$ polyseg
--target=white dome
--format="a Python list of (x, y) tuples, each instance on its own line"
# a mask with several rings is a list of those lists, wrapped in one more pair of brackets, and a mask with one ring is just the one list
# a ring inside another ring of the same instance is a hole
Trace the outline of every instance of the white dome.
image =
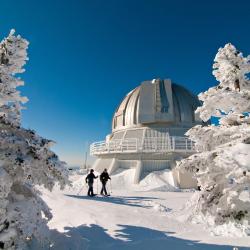
[(171, 83), (171, 80), (162, 80), (158, 79), (151, 81), (146, 81), (126, 95), (126, 96), (118, 107), (114, 115), (112, 129), (115, 131), (127, 128), (146, 126), (175, 127), (192, 127), (197, 122), (195, 116), (194, 112), (200, 103), (197, 97), (189, 91), (183, 87), (174, 83)]

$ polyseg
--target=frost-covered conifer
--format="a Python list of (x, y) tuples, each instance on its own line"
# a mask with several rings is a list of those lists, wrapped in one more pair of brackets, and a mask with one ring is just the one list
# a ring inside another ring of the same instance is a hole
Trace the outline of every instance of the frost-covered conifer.
[(67, 175), (64, 164), (58, 160), (58, 158), (50, 149), (52, 142), (39, 136), (33, 131), (22, 128), (20, 124), (20, 117), (22, 106), (28, 99), (21, 96), (16, 87), (23, 85), (23, 81), (15, 75), (24, 72), (23, 67), (28, 59), (27, 54), (28, 42), (19, 36), (14, 36), (14, 30), (11, 30), (10, 35), (0, 43), (0, 249), (23, 249), (26, 242), (34, 237), (39, 240), (43, 239), (47, 223), (51, 216), (50, 210), (40, 197), (39, 191), (34, 186), (39, 185), (51, 190), (56, 182), (63, 188), (67, 182)]
[(250, 119), (247, 113), (250, 112), (250, 82), (246, 76), (250, 71), (249, 57), (245, 57), (231, 44), (226, 44), (224, 48), (220, 48), (215, 58), (214, 69), (213, 74), (219, 82), (218, 85), (199, 95), (199, 99), (204, 103), (196, 111), (205, 123), (213, 116), (217, 116), (221, 118), (218, 126), (210, 125), (202, 126), (198, 125), (189, 130), (187, 134), (196, 144), (197, 153), (179, 162), (177, 166), (180, 170), (185, 169), (191, 171), (197, 176), (198, 184), (200, 191), (197, 191), (190, 205), (194, 207), (193, 219), (202, 219), (213, 226), (213, 231), (222, 234), (226, 233), (226, 228), (229, 233), (234, 233), (237, 231), (246, 235), (250, 233), (250, 124)]

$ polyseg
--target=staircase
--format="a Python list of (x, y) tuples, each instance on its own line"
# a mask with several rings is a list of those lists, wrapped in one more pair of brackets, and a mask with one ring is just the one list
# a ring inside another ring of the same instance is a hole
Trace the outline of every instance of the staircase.
[(161, 108), (162, 106), (161, 102), (160, 87), (160, 81), (158, 80), (156, 80), (155, 85), (155, 108), (156, 112), (161, 112)]

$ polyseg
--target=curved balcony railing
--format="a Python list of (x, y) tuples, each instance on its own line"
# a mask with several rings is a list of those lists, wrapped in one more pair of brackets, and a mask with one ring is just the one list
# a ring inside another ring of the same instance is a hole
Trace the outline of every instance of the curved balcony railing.
[(90, 145), (90, 155), (97, 155), (115, 153), (132, 153), (141, 152), (145, 153), (156, 152), (162, 153), (167, 152), (193, 152), (195, 151), (194, 147), (194, 143), (189, 139), (185, 137), (171, 136), (173, 137), (148, 137), (143, 140), (140, 140), (136, 138), (122, 139), (116, 140), (112, 140), (108, 142), (105, 141), (95, 142)]

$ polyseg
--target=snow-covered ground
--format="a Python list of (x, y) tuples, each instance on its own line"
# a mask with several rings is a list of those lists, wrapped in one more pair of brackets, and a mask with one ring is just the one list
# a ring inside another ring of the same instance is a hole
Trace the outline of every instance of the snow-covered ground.
[[(98, 196), (91, 198), (86, 196), (87, 188), (85, 184), (83, 175), (71, 175), (73, 186), (61, 191), (56, 187), (52, 193), (43, 190), (43, 197), (52, 210), (53, 218), (49, 224), (51, 231), (50, 239), (55, 242), (51, 249), (58, 249), (63, 250), (70, 249), (75, 250), (79, 249), (83, 250), (106, 249), (113, 250), (122, 249), (151, 250), (172, 249), (183, 250), (200, 249), (204, 250), (231, 249), (236, 246), (240, 249), (250, 249), (250, 237), (245, 237), (239, 238), (212, 236), (202, 225), (192, 224), (184, 219), (188, 216), (183, 212), (182, 208), (192, 195), (192, 191), (188, 192), (181, 192), (171, 185), (171, 176), (169, 172), (157, 173), (150, 174), (142, 181), (140, 185), (133, 185), (132, 180), (133, 170), (128, 170), (118, 173), (112, 177), (112, 193), (110, 197), (104, 197)], [(95, 184), (95, 191), (97, 191), (97, 181)], [(110, 184), (108, 184), (109, 192), (111, 188)], [(80, 189), (84, 184), (84, 189)], [(100, 191), (100, 182), (98, 188)]]

